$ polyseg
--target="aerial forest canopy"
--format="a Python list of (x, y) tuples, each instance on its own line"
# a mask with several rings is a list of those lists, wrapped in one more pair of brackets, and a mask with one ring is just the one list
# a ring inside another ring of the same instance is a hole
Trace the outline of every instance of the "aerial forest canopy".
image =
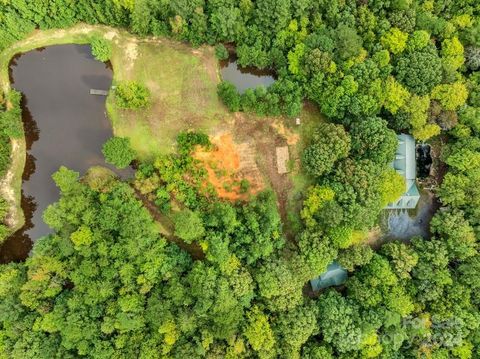
[[(93, 169), (84, 176), (63, 166), (52, 176), (62, 196), (43, 213), (53, 233), (37, 240), (27, 261), (0, 265), (0, 358), (273, 358), (340, 359), (480, 358), (480, 55), (480, 2), (476, 0), (101, 0), (0, 0), (0, 52), (38, 29), (66, 29), (80, 22), (123, 28), (140, 37), (169, 37), (195, 46), (215, 45), (218, 58), (226, 59), (233, 48), (239, 65), (274, 70), (277, 80), (267, 88), (261, 87), (240, 93), (227, 81), (218, 84), (218, 94), (228, 109), (263, 116), (297, 117), (306, 101), (314, 103), (329, 120), (314, 125), (298, 161), (308, 184), (295, 210), (282, 218), (274, 191), (268, 189), (238, 201), (222, 200), (208, 183), (209, 174), (193, 152), (199, 148), (210, 152), (214, 146), (202, 132), (179, 132), (176, 151), (149, 161), (138, 161), (134, 180), (126, 184), (107, 171)], [(441, 207), (431, 219), (429, 239), (416, 236), (405, 241), (392, 241), (372, 249), (364, 236), (375, 224), (383, 208), (404, 193), (403, 178), (392, 170), (399, 132), (411, 133), (419, 143), (435, 140), (442, 144), (440, 158), (448, 170), (435, 192)], [(12, 150), (10, 139), (23, 137), (19, 123), (21, 94), (11, 91), (0, 95), (0, 179), (7, 172)], [(125, 111), (139, 111), (148, 107), (154, 94), (138, 82), (124, 82), (118, 86), (114, 101)], [(323, 273), (334, 260), (349, 272), (345, 285), (308, 296), (305, 283)], [(107, 162), (126, 168), (136, 157), (127, 137), (115, 137), (104, 145)], [(96, 58), (109, 60), (112, 50), (107, 40), (96, 38), (91, 42)], [(8, 203), (0, 197), (0, 238), (7, 236)], [(249, 191), (248, 180), (237, 184), (243, 194)]]

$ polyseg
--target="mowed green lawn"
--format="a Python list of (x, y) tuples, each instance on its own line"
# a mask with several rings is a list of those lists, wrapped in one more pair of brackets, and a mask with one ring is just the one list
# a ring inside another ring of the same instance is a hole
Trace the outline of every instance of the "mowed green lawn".
[(131, 42), (121, 39), (117, 42), (114, 38), (114, 46), (112, 60), (114, 72), (114, 81), (135, 80), (147, 86), (151, 93), (151, 105), (143, 110), (121, 110), (115, 104), (113, 93), (108, 99), (107, 104), (108, 114), (113, 124), (115, 135), (130, 137), (133, 148), (137, 151), (140, 160), (151, 159), (160, 154), (175, 150), (175, 139), (179, 131), (193, 129), (208, 132), (222, 121), (228, 120), (231, 115), (222, 104), (216, 93), (216, 86), (219, 80), (218, 71), (218, 63), (211, 48), (205, 47), (194, 49), (182, 44), (164, 39), (145, 42), (132, 40)]

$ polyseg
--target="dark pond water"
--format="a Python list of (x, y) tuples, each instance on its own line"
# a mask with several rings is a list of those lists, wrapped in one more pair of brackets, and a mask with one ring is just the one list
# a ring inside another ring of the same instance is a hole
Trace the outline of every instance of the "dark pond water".
[(105, 165), (101, 149), (106, 140), (112, 136), (111, 125), (105, 114), (105, 97), (89, 95), (89, 89), (109, 90), (112, 79), (112, 71), (104, 64), (93, 59), (89, 46), (69, 45), (62, 45), (35, 50), (19, 56), (13, 59), (10, 66), (12, 87), (23, 93), (23, 119), (27, 144), (27, 159), (23, 176), (22, 195), (22, 205), (26, 219), (26, 225), (6, 241), (0, 249), (0, 262), (21, 261), (27, 257), (34, 240), (49, 233), (49, 229), (42, 219), (42, 214), (48, 205), (59, 199), (59, 192), (50, 176), (63, 165), (82, 174), (90, 167), (96, 165)]
[(430, 172), (432, 164), (431, 149), (430, 145), (423, 144), (421, 145), (417, 145), (417, 161), (418, 177), (421, 178), (427, 178), (430, 174)]
[(267, 70), (263, 70), (253, 67), (241, 67), (238, 65), (235, 57), (231, 56), (228, 60), (221, 62), (221, 71), (222, 79), (233, 83), (239, 92), (242, 93), (249, 88), (254, 88), (262, 85), (267, 87), (275, 81), (274, 72)]

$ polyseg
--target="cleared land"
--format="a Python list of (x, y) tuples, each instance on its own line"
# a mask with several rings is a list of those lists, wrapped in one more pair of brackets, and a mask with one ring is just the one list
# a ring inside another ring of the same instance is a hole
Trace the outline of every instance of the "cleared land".
[[(217, 189), (224, 198), (232, 200), (242, 199), (263, 188), (272, 188), (278, 196), (280, 210), (283, 218), (294, 224), (295, 220), (288, 215), (309, 182), (299, 175), (299, 156), (313, 124), (322, 120), (320, 115), (312, 106), (306, 106), (300, 116), (302, 124), (297, 126), (294, 119), (276, 118), (261, 118), (251, 114), (231, 113), (223, 106), (216, 93), (216, 87), (220, 79), (218, 62), (211, 47), (192, 48), (188, 45), (161, 38), (137, 38), (124, 31), (102, 26), (81, 25), (65, 30), (36, 31), (0, 54), (0, 85), (6, 94), (10, 89), (8, 66), (11, 58), (17, 54), (50, 45), (74, 43), (82, 44), (89, 43), (93, 36), (101, 36), (112, 42), (112, 55), (111, 62), (114, 74), (113, 82), (134, 80), (145, 84), (152, 93), (151, 106), (144, 110), (136, 111), (119, 109), (115, 104), (113, 93), (107, 98), (107, 112), (116, 135), (129, 137), (141, 160), (150, 160), (161, 154), (175, 151), (175, 138), (180, 131), (187, 130), (203, 131), (217, 139), (223, 134), (229, 143), (217, 145), (217, 158), (225, 157), (222, 161), (204, 162), (211, 170), (211, 181), (217, 181)], [(2, 183), (2, 193), (13, 204), (10, 215), (12, 232), (24, 225), (20, 206), (21, 190), (21, 179), (25, 158), (25, 141), (17, 140), (11, 168)], [(279, 174), (276, 161), (276, 147), (288, 146), (290, 154), (289, 174)], [(240, 193), (239, 184), (243, 178), (252, 183), (247, 194)], [(235, 159), (227, 156), (238, 156), (238, 166), (222, 168), (228, 164), (235, 163)], [(228, 179), (221, 177), (228, 173)]]
[(206, 47), (195, 49), (183, 44), (165, 39), (153, 39), (141, 40), (116, 31), (112, 31), (105, 34), (114, 44), (111, 62), (114, 70), (114, 81), (133, 80), (143, 83), (148, 87), (152, 95), (151, 106), (144, 110), (136, 111), (118, 109), (112, 95), (107, 99), (107, 109), (116, 135), (130, 137), (133, 146), (141, 159), (150, 159), (162, 153), (172, 152), (175, 148), (175, 138), (181, 130), (200, 130), (208, 133), (219, 124), (230, 119), (231, 115), (217, 97), (216, 86), (219, 80), (218, 65), (212, 48)]

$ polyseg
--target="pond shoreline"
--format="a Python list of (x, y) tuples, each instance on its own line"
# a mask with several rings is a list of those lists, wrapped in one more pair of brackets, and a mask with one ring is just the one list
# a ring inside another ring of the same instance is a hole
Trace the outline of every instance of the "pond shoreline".
[[(133, 80), (150, 81), (149, 78), (144, 79), (144, 68), (141, 64), (154, 54), (149, 52), (154, 50), (157, 57), (172, 55), (183, 62), (175, 68), (179, 70), (190, 64), (197, 64), (195, 69), (202, 72), (198, 75), (204, 81), (209, 80), (207, 87), (200, 97), (197, 90), (193, 95), (193, 101), (208, 100), (209, 107), (200, 115), (206, 118), (199, 123), (199, 128), (205, 128), (206, 133), (214, 125), (218, 125), (218, 117), (228, 122), (233, 117), (216, 96), (216, 85), (220, 80), (220, 67), (214, 56), (214, 49), (207, 45), (193, 50), (187, 45), (161, 37), (151, 37), (139, 38), (124, 30), (102, 25), (89, 25), (80, 23), (68, 29), (36, 30), (26, 37), (0, 52), (0, 87), (7, 97), (12, 88), (9, 77), (9, 63), (15, 56), (40, 48), (56, 45), (89, 44), (93, 37), (103, 37), (112, 44), (111, 68), (113, 72), (113, 84), (119, 81)], [(150, 116), (149, 112), (135, 114), (136, 133), (130, 128), (131, 114), (116, 107), (111, 94), (106, 99), (105, 111), (114, 134), (118, 136), (131, 136), (133, 146), (141, 160), (147, 160), (158, 153), (150, 151), (153, 144), (159, 153), (169, 153), (175, 149), (170, 144), (175, 142), (172, 134), (176, 135), (181, 128), (193, 125), (189, 122), (174, 126), (159, 133), (152, 133), (148, 139), (145, 132), (151, 130), (146, 127), (147, 123), (143, 116)], [(10, 206), (8, 215), (10, 234), (14, 233), (25, 224), (25, 220), (21, 206), (22, 176), (26, 160), (26, 142), (24, 137), (11, 140), (15, 147), (7, 175), (0, 179), (3, 192), (8, 192), (12, 195), (7, 198)], [(172, 113), (189, 111), (188, 105), (172, 109)], [(164, 99), (160, 93), (154, 100)], [(163, 138), (159, 144), (157, 138)], [(150, 112), (157, 112), (156, 107)]]
[[(125, 30), (118, 29), (102, 25), (91, 25), (80, 23), (68, 29), (35, 30), (28, 36), (22, 39), (0, 52), (0, 88), (6, 98), (12, 90), (9, 71), (11, 62), (16, 57), (30, 51), (49, 46), (60, 45), (80, 45), (89, 44), (94, 36), (100, 36), (108, 39), (113, 34), (122, 34), (131, 37)], [(10, 204), (10, 208), (6, 218), (6, 221), (10, 229), (10, 236), (25, 225), (25, 217), (21, 206), (22, 190), (22, 178), (25, 166), (27, 146), (24, 134), (21, 138), (11, 138), (12, 149), (10, 165), (5, 176), (0, 179), (0, 195), (6, 199)], [(11, 108), (12, 104), (7, 101), (7, 108)], [(113, 77), (115, 80), (115, 71), (113, 71)]]
[(0, 248), (0, 263), (25, 260), (35, 240), (51, 232), (42, 219), (42, 215), (47, 206), (58, 200), (59, 192), (52, 179), (52, 174), (64, 165), (82, 175), (92, 166), (99, 165), (106, 166), (101, 149), (106, 140), (113, 135), (111, 124), (105, 113), (105, 97), (93, 96), (89, 92), (93, 88), (109, 89), (112, 81), (112, 71), (103, 63), (95, 60), (88, 45), (56, 45), (42, 47), (14, 57), (10, 63), (10, 85), (22, 94), (22, 120), (27, 153), (21, 184), (21, 206), (24, 217), (24, 225), (7, 238)]
[[(5, 97), (7, 97), (11, 90), (10, 74), (9, 73), (10, 63), (16, 56), (44, 46), (69, 43), (76, 44), (84, 44), (90, 42), (92, 32), (97, 31), (106, 31), (107, 27), (99, 26), (97, 27), (81, 24), (66, 30), (46, 30), (44, 31), (36, 30), (28, 37), (19, 41), (0, 53), (0, 87)], [(11, 139), (12, 148), (11, 159), (11, 163), (6, 175), (0, 180), (1, 188), (1, 194), (10, 204), (10, 208), (7, 218), (7, 222), (10, 228), (10, 234), (14, 233), (22, 227), (25, 223), (25, 218), (21, 205), (21, 199), (22, 177), (26, 161), (26, 141), (24, 136), (20, 138)], [(7, 107), (11, 107), (11, 104), (7, 102)]]

